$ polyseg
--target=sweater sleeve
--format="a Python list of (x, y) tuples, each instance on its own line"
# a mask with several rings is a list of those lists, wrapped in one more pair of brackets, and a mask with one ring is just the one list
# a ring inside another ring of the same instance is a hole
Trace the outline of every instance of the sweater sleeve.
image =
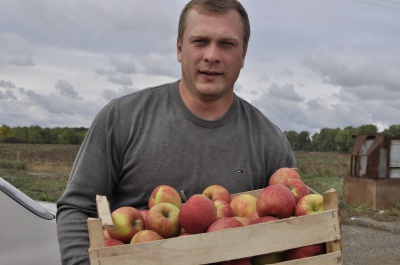
[(118, 161), (115, 149), (115, 145), (116, 137), (113, 126), (114, 115), (112, 109), (111, 103), (101, 110), (94, 120), (79, 151), (70, 175), (66, 190), (57, 203), (57, 230), (62, 263), (67, 265), (78, 264), (89, 264), (88, 252), (89, 242), (87, 224), (87, 217), (97, 217), (95, 198), (97, 194), (105, 195), (110, 198), (111, 197), (113, 188), (117, 183)]

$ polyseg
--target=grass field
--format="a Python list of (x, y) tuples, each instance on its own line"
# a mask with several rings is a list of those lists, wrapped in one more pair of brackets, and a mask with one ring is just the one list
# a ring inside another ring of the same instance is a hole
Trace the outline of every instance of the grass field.
[[(25, 144), (0, 144), (0, 176), (21, 190), (35, 200), (57, 201), (65, 189), (72, 166), (79, 149), (79, 145), (47, 145)], [(328, 189), (333, 188), (338, 192), (342, 219), (361, 215), (373, 217), (377, 219), (393, 220), (400, 220), (400, 206), (390, 211), (383, 213), (374, 212), (366, 207), (352, 207), (343, 203), (343, 177), (349, 174), (350, 154), (311, 152), (295, 152), (298, 165), (299, 172), (303, 181), (310, 187), (321, 194)]]

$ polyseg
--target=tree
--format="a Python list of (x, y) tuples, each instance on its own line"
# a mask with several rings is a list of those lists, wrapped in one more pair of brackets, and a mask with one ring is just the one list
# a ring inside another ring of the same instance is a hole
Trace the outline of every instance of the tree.
[(356, 130), (356, 134), (376, 134), (378, 133), (378, 129), (376, 125), (372, 124), (367, 124), (369, 125), (363, 125), (359, 126)]
[(348, 126), (338, 132), (334, 139), (334, 140), (336, 144), (336, 150), (339, 152), (349, 152), (352, 148), (354, 144), (354, 140), (353, 137), (352, 137), (356, 130), (352, 126)]
[(340, 130), (340, 128), (330, 129), (332, 128), (324, 128), (322, 129), (321, 129), (320, 133), (316, 133), (314, 134), (312, 139), (313, 143), (313, 149), (314, 151), (327, 152), (332, 152), (336, 151), (336, 145), (334, 140), (336, 136)]
[(311, 140), (310, 135), (308, 131), (301, 131), (297, 136), (297, 143), (296, 150), (305, 151), (311, 151), (312, 147), (311, 144)]
[(297, 132), (290, 130), (292, 131), (285, 131), (284, 133), (286, 136), (293, 150), (298, 150), (297, 147), (298, 142), (297, 144), (298, 133)]
[(387, 128), (389, 129), (385, 129), (383, 132), (383, 133), (393, 137), (400, 137), (400, 124), (396, 125), (392, 125)]
[(0, 128), (0, 141), (3, 141), (10, 137), (10, 133), (11, 129), (9, 126), (3, 124)]

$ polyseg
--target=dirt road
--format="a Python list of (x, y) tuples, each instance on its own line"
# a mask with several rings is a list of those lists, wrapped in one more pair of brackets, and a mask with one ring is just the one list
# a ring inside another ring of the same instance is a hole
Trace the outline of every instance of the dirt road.
[(348, 224), (342, 224), (341, 226), (343, 258), (343, 265), (400, 265), (400, 222), (380, 222), (367, 218), (357, 218), (357, 219)]

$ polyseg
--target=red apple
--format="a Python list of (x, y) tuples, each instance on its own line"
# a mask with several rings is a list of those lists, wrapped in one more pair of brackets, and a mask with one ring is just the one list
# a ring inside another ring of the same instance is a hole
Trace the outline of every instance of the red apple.
[(306, 185), (302, 180), (294, 178), (288, 178), (290, 179), (285, 179), (279, 183), (281, 184), (288, 188), (293, 194), (294, 195), (296, 204), (300, 199), (301, 198), (309, 193), (308, 189)]
[(252, 265), (251, 260), (250, 262), (250, 258), (240, 258), (242, 259), (237, 259), (233, 260), (220, 262), (219, 265)]
[(142, 215), (144, 219), (145, 223), (144, 229), (146, 229), (146, 220), (147, 214), (149, 210), (147, 209), (142, 209), (140, 210), (139, 210)]
[(263, 216), (261, 217), (260, 217), (252, 222), (252, 224), (257, 224), (267, 222), (279, 220), (278, 218), (271, 216)]
[(259, 218), (259, 217), (256, 210), (250, 215), (249, 219), (250, 217), (251, 221), (254, 221)]
[(260, 217), (265, 216), (271, 215), (280, 218), (287, 218), (292, 216), (296, 205), (294, 196), (292, 192), (287, 188), (280, 183), (268, 186), (261, 191), (258, 198), (256, 207), (257, 213)]
[(217, 211), (217, 218), (230, 217), (234, 216), (233, 215), (233, 211), (230, 205), (227, 201), (218, 199), (216, 200), (214, 200), (214, 205)]
[(252, 220), (248, 217), (234, 216), (232, 217), (239, 221), (243, 224), (243, 226), (251, 225), (252, 224)]
[(168, 185), (158, 185), (152, 192), (149, 199), (148, 204), (149, 209), (153, 207), (156, 204), (163, 202), (167, 202), (172, 204), (180, 208), (182, 204), (182, 200), (178, 192), (172, 187)]
[(223, 200), (230, 204), (231, 200), (231, 196), (229, 191), (224, 187), (216, 184), (217, 185), (212, 185), (207, 187), (202, 193), (202, 194), (207, 196), (210, 199), (214, 201), (217, 200)]
[(304, 196), (300, 199), (296, 205), (294, 215), (296, 216), (300, 216), (312, 214), (324, 211), (324, 207), (323, 196), (319, 194), (309, 194)]
[(254, 255), (251, 259), (252, 265), (258, 265), (273, 264), (281, 262), (286, 261), (286, 259), (285, 252), (283, 251), (281, 252), (277, 252), (266, 254), (255, 256)]
[(273, 185), (278, 183), (285, 179), (292, 178), (294, 178), (301, 179), (299, 174), (295, 169), (291, 168), (283, 167), (284, 168), (280, 168), (273, 173), (269, 180), (269, 185)]
[(232, 217), (224, 217), (216, 220), (208, 227), (207, 232), (212, 232), (226, 229), (230, 228), (243, 227), (243, 224), (239, 221), (236, 219)]
[(188, 232), (185, 233), (181, 233), (178, 237), (186, 236), (190, 235), (194, 235), (191, 233), (186, 233)]
[(129, 243), (134, 235), (138, 232), (144, 229), (145, 222), (142, 215), (139, 210), (133, 207), (127, 206), (123, 206), (113, 211), (111, 215), (114, 225), (113, 229), (108, 229), (108, 233), (111, 238), (117, 239), (125, 243)]
[(105, 246), (109, 247), (110, 246), (125, 245), (125, 243), (117, 239), (109, 238), (108, 237), (105, 241)]
[(164, 238), (169, 238), (178, 236), (181, 232), (181, 228), (178, 217), (180, 211), (178, 207), (170, 203), (162, 202), (154, 205), (148, 212), (146, 218), (146, 226), (148, 230), (152, 230), (156, 232)]
[(183, 204), (179, 212), (179, 220), (180, 224), (186, 231), (186, 232), (194, 234), (206, 232), (209, 225), (217, 219), (217, 211), (214, 205), (214, 202), (204, 195), (196, 194), (191, 196), (185, 204)]
[(234, 217), (235, 216), (250, 217), (256, 209), (256, 207), (257, 197), (251, 194), (247, 194), (243, 193), (244, 194), (240, 194), (233, 198), (230, 204), (232, 208)]
[(163, 239), (163, 237), (156, 232), (151, 230), (143, 230), (141, 231), (140, 231), (134, 235), (130, 243), (131, 244), (147, 242), (159, 240)]
[(325, 253), (325, 244), (323, 243), (319, 243), (321, 244), (317, 244), (306, 246), (301, 247), (287, 250), (286, 253), (287, 260), (291, 260), (304, 258), (319, 255)]

